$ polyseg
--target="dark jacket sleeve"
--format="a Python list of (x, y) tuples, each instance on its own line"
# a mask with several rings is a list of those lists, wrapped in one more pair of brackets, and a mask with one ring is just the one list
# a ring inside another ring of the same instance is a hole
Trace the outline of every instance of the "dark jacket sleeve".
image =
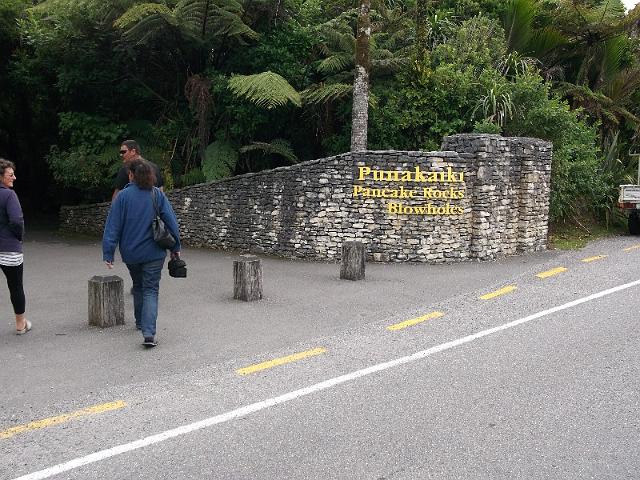
[(164, 178), (160, 169), (155, 163), (151, 164), (153, 165), (156, 177), (156, 182), (155, 186), (159, 188), (164, 186)]
[(23, 240), (24, 232), (24, 221), (23, 214), (19, 200), (15, 192), (11, 190), (11, 193), (7, 200), (6, 209), (9, 225), (9, 229), (16, 238), (21, 241)]
[(114, 181), (114, 188), (119, 190), (123, 190), (125, 186), (129, 183), (128, 171), (126, 166), (122, 165), (118, 171), (116, 177)]

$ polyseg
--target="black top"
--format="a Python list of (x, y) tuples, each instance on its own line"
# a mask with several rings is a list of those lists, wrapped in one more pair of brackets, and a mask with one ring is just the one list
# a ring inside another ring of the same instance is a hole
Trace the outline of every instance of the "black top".
[[(123, 165), (119, 170), (116, 176), (114, 183), (114, 188), (120, 190), (124, 189), (124, 188), (129, 182), (127, 165)], [(148, 161), (154, 170), (155, 171), (156, 181), (155, 186), (159, 188), (164, 185), (164, 179), (159, 168), (155, 163)]]

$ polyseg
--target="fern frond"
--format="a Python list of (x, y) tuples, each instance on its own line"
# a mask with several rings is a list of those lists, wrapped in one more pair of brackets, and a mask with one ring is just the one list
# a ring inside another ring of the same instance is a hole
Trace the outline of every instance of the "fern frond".
[(125, 30), (138, 23), (144, 19), (152, 15), (163, 15), (172, 16), (172, 11), (166, 5), (151, 3), (147, 3), (134, 6), (128, 10), (114, 22), (114, 27)]
[(321, 61), (317, 68), (318, 72), (324, 74), (330, 74), (340, 72), (348, 68), (353, 68), (355, 59), (352, 55), (341, 53), (336, 53), (331, 56), (326, 58)]
[(333, 29), (324, 29), (322, 32), (322, 37), (330, 50), (336, 51), (342, 51), (354, 53), (355, 51), (355, 38), (352, 31), (341, 32)]
[(208, 21), (208, 34), (213, 36), (222, 35), (239, 39), (244, 38), (255, 40), (259, 38), (259, 34), (246, 25), (238, 14), (221, 9), (215, 9), (215, 15), (210, 15)]
[(377, 73), (392, 73), (400, 71), (403, 67), (409, 65), (410, 61), (408, 57), (391, 57), (378, 60), (371, 60), (371, 68), (372, 72)]
[(242, 16), (244, 12), (240, 3), (233, 0), (183, 0), (176, 5), (175, 16), (179, 19), (184, 33), (195, 40), (204, 41), (220, 36), (234, 37), (240, 41), (244, 38), (253, 40), (260, 38), (258, 34), (242, 21)]
[(266, 155), (270, 155), (273, 154), (278, 155), (286, 159), (289, 163), (293, 164), (297, 163), (298, 159), (293, 150), (290, 143), (283, 139), (274, 139), (271, 143), (261, 142), (253, 142), (249, 145), (240, 148), (240, 153), (245, 153), (255, 151), (259, 151)]
[(202, 171), (207, 181), (212, 181), (231, 176), (234, 170), (238, 160), (238, 152), (234, 146), (230, 143), (222, 140), (217, 140), (209, 145), (206, 149), (204, 159), (202, 166)]
[(170, 15), (151, 14), (130, 27), (129, 29), (123, 32), (123, 37), (127, 42), (141, 44), (146, 43), (147, 39), (151, 38), (162, 33), (167, 26), (177, 27), (177, 23), (176, 19)]
[(334, 101), (338, 99), (343, 98), (351, 94), (353, 90), (353, 85), (341, 83), (334, 84), (331, 84), (318, 86), (307, 89), (300, 93), (305, 104), (316, 105)]
[(223, 35), (240, 40), (245, 38), (251, 40), (257, 40), (260, 38), (260, 34), (255, 31), (245, 24), (240, 20), (237, 21), (225, 23), (220, 22), (212, 33), (214, 35)]
[(244, 98), (262, 108), (271, 109), (285, 105), (290, 102), (297, 106), (301, 106), (301, 96), (283, 77), (270, 71), (257, 74), (245, 76), (241, 75), (234, 76), (229, 80), (228, 85), (233, 94), (239, 97)]

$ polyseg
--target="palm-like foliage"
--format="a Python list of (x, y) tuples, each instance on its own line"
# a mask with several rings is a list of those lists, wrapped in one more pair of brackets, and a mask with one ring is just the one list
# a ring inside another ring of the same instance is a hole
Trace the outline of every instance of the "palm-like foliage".
[(550, 14), (551, 24), (536, 25), (544, 6), (540, 0), (511, 0), (503, 21), (510, 50), (537, 58), (540, 62), (540, 68), (547, 77), (562, 76), (564, 81), (555, 83), (558, 89), (571, 103), (574, 108), (581, 108), (601, 124), (601, 139), (603, 147), (613, 138), (624, 123), (634, 129), (638, 128), (640, 121), (630, 110), (632, 95), (640, 86), (640, 70), (628, 63), (629, 44), (628, 32), (640, 13), (626, 16), (619, 0), (603, 0), (595, 3), (582, 0), (558, 0)]
[(518, 55), (531, 57), (539, 60), (541, 69), (545, 72), (550, 71), (556, 63), (557, 53), (560, 48), (567, 44), (568, 40), (561, 32), (549, 25), (535, 27), (536, 18), (541, 14), (542, 3), (538, 0), (510, 0), (502, 22), (506, 33), (508, 51), (512, 53), (517, 52)]

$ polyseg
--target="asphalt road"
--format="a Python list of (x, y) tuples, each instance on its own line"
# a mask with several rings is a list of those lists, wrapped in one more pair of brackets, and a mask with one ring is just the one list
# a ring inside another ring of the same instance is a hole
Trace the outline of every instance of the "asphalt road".
[[(337, 265), (264, 258), (265, 299), (251, 304), (232, 300), (232, 254), (202, 250), (185, 250), (189, 279), (162, 279), (158, 348), (144, 351), (131, 320), (131, 299), (127, 297), (128, 325), (104, 330), (87, 327), (87, 279), (103, 271), (98, 242), (42, 237), (29, 242), (25, 247), (28, 314), (35, 327), (27, 336), (15, 337), (9, 320), (0, 334), (0, 478), (129, 479), (327, 479), (638, 479), (640, 468), (640, 324), (637, 316), (640, 288), (640, 241), (632, 237), (609, 238), (574, 252), (547, 252), (486, 263), (465, 263), (445, 266), (369, 264), (364, 282), (339, 281)], [(5, 316), (11, 320), (7, 291), (0, 291)], [(126, 268), (117, 264), (116, 273), (126, 278)]]

